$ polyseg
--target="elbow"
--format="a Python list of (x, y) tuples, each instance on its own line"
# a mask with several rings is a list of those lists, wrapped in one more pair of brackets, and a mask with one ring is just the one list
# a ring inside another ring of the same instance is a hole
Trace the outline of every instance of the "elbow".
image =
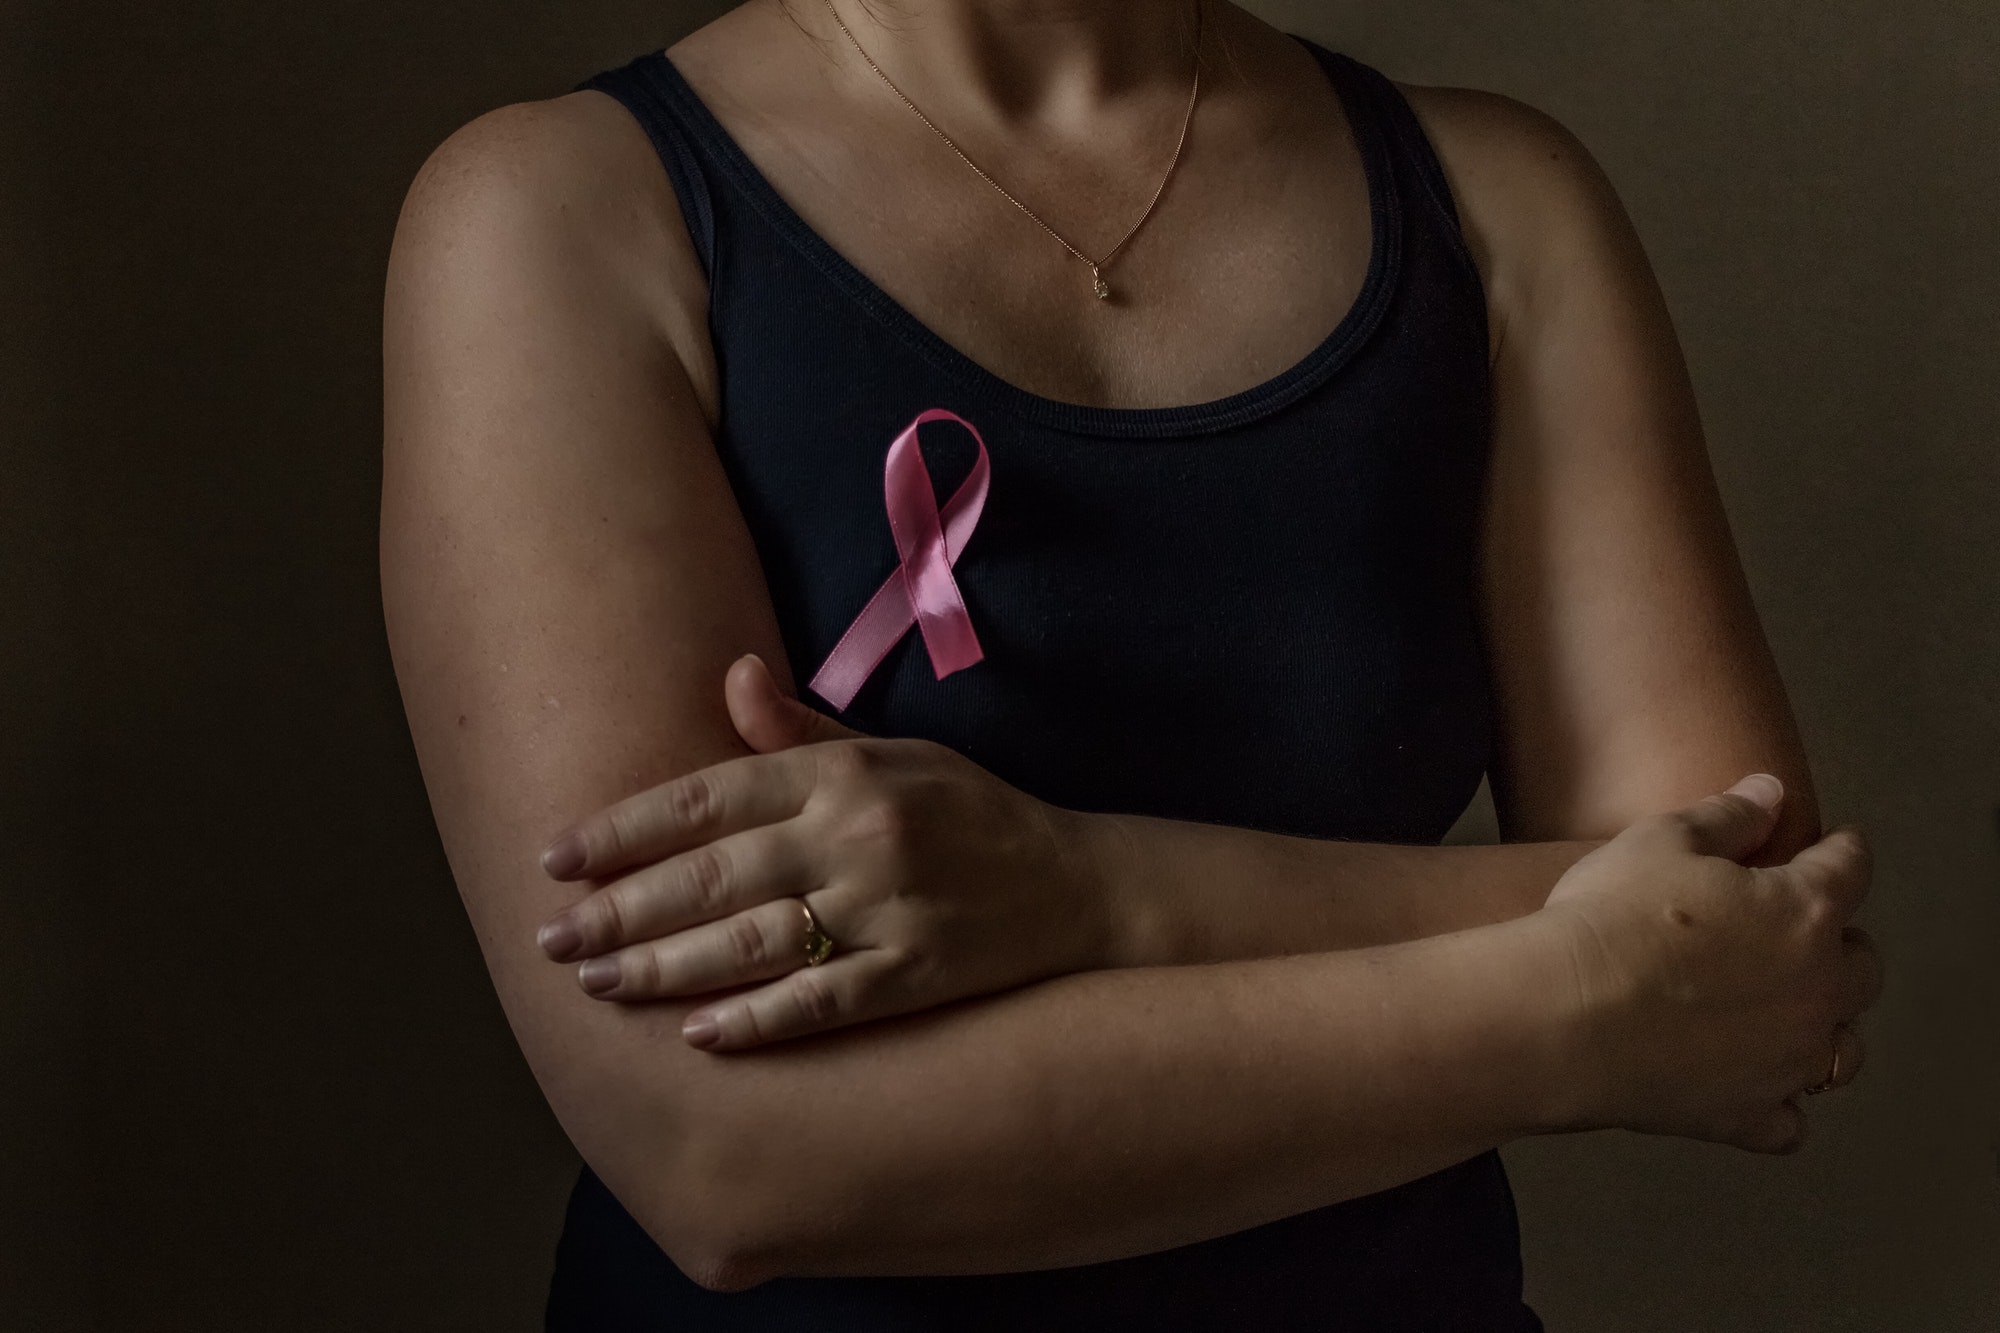
[(766, 1183), (761, 1165), (699, 1133), (688, 1135), (673, 1165), (634, 1172), (631, 1163), (607, 1164), (598, 1172), (633, 1217), (683, 1275), (706, 1290), (727, 1293), (745, 1291), (790, 1271), (781, 1255), (795, 1252), (797, 1239), (785, 1222), (787, 1211), (775, 1206), (776, 1193)]
[(783, 1274), (782, 1266), (775, 1261), (770, 1222), (726, 1198), (702, 1188), (680, 1192), (674, 1200), (651, 1207), (641, 1204), (630, 1209), (642, 1226), (685, 1277), (707, 1290), (722, 1293), (742, 1292)]
[(669, 1253), (679, 1270), (697, 1285), (711, 1292), (724, 1293), (743, 1292), (776, 1275), (762, 1270), (744, 1254), (723, 1247), (686, 1252), (683, 1256)]
[(763, 1057), (740, 1055), (687, 1061), (672, 1082), (636, 1076), (630, 1067), (590, 1068), (559, 1086), (551, 1098), (574, 1146), (620, 1205), (683, 1275), (708, 1291), (739, 1292), (779, 1277), (839, 1271), (856, 1257), (854, 1223), (878, 1212), (883, 1192), (865, 1164), (883, 1159), (871, 1135), (857, 1143), (840, 1117), (800, 1115), (813, 1099), (798, 1095), (794, 1061), (776, 1053)]
[(782, 1274), (778, 1266), (771, 1261), (772, 1248), (755, 1220), (733, 1217), (724, 1209), (711, 1208), (703, 1198), (683, 1196), (662, 1209), (636, 1205), (628, 1210), (683, 1275), (705, 1290), (722, 1293), (742, 1292)]

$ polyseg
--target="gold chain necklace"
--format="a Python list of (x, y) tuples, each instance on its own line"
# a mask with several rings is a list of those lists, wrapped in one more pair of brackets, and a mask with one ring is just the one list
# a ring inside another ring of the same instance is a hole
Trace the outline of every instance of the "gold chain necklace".
[(1100, 259), (1092, 260), (980, 167), (913, 102), (906, 96), (866, 52), (830, 0), (823, 0), (837, 25), (869, 68), (911, 112), (955, 153), (971, 170), (1090, 269), (1095, 295), (1100, 301), (1108, 301), (1112, 294), (1102, 272), (1123, 250), (1153, 214), (1181, 158), (1200, 88), (1200, 47), (1203, 18), (1202, 0), (1196, 0), (1195, 69), (1188, 104), (1172, 159), (1146, 211), (1119, 242)]

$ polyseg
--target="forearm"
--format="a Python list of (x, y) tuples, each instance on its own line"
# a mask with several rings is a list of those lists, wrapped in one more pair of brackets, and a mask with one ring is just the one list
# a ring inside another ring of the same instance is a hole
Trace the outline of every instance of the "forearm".
[(778, 1275), (972, 1273), (1066, 1266), (1147, 1252), (1218, 1236), (1412, 1180), (1522, 1135), (1558, 1127), (1568, 1077), (1566, 996), (1551, 986), (1551, 937), (1532, 920), (1375, 949), (1200, 967), (1117, 970), (1074, 975), (984, 1000), (745, 1055), (706, 1057), (681, 1085), (701, 1113), (677, 1117), (679, 1178), (611, 1183), (659, 1237), (682, 1237), (682, 1265), (705, 1268), (713, 1285), (743, 1286)]
[(1106, 900), (1111, 966), (1162, 966), (1369, 947), (1419, 939), (1520, 918), (1540, 908), (1562, 873), (1600, 842), (1572, 841), (1475, 846), (1407, 846), (1302, 838), (1206, 824), (1122, 815), (1085, 815), (1076, 828)]

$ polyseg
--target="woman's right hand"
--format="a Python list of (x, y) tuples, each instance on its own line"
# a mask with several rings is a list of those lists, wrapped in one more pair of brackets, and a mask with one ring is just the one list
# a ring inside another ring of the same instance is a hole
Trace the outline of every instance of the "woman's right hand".
[(1838, 828), (1785, 864), (1760, 869), (1740, 865), (1769, 837), (1783, 793), (1779, 780), (1761, 773), (1683, 810), (1639, 822), (1574, 865), (1553, 888), (1545, 910), (1569, 960), (1578, 1008), (1577, 1099), (1564, 1119), (1573, 1128), (1617, 1127), (1717, 1141), (1760, 1152), (1789, 1153), (1802, 1144), (1807, 1128), (1798, 1095), (1827, 1079), (1838, 1046), (1837, 1084), (1849, 1082), (1860, 1068), (1863, 1049), (1851, 1023), (1877, 1000), (1882, 986), (1882, 962), (1868, 934), (1849, 924), (1867, 893), (1871, 857), (1859, 832)]

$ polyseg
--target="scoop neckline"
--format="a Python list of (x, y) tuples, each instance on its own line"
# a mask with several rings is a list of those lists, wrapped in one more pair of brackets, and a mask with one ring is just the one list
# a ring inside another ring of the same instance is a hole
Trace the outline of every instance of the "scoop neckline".
[(1370, 338), (1389, 306), (1401, 269), (1401, 201), (1383, 126), (1344, 58), (1297, 34), (1289, 34), (1314, 56), (1343, 106), (1361, 158), (1368, 195), (1371, 232), (1369, 264), (1359, 294), (1330, 332), (1297, 362), (1264, 381), (1223, 397), (1192, 404), (1139, 407), (1113, 407), (1075, 403), (1034, 393), (1000, 376), (948, 341), (876, 283), (797, 213), (717, 118), (663, 49), (647, 57), (703, 138), (714, 159), (765, 221), (829, 279), (969, 395), (1037, 425), (1079, 435), (1132, 439), (1198, 435), (1237, 428), (1276, 412), (1307, 394), (1341, 369)]

